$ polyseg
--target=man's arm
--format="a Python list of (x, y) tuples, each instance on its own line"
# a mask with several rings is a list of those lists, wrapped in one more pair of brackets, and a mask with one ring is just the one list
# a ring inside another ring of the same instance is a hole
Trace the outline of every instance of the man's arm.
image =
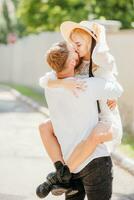
[[(113, 131), (110, 124), (108, 125), (107, 123), (107, 125), (100, 123), (95, 127), (85, 140), (82, 141), (76, 146), (71, 154), (67, 160), (65, 161), (69, 168), (72, 173), (81, 163), (87, 159), (89, 155), (90, 155), (94, 152), (96, 148), (99, 144), (107, 141), (111, 141), (113, 139), (113, 135), (112, 131)], [(117, 84), (113, 82), (105, 81), (104, 79), (96, 78), (90, 78), (88, 82), (88, 91), (87, 91), (90, 95), (90, 97), (91, 99), (93, 95), (94, 97), (92, 98), (99, 99), (97, 100), (101, 99), (111, 97), (109, 98), (115, 97), (119, 97), (121, 94), (123, 90), (120, 85)]]
[(87, 86), (88, 86), (86, 90), (88, 91), (86, 91), (90, 99), (92, 98), (96, 100), (107, 99), (105, 100), (110, 99), (114, 99), (120, 97), (123, 91), (123, 89), (119, 83), (115, 81), (107, 81), (102, 78), (98, 78), (94, 77), (92, 78), (86, 79)]
[(83, 140), (75, 147), (73, 151), (69, 157), (65, 162), (68, 166), (71, 172), (72, 172), (92, 154), (95, 150), (98, 145), (104, 142), (111, 141), (112, 139), (112, 132), (111, 127), (110, 127), (107, 125), (103, 125), (102, 123), (98, 123), (96, 126), (88, 136), (85, 140)]

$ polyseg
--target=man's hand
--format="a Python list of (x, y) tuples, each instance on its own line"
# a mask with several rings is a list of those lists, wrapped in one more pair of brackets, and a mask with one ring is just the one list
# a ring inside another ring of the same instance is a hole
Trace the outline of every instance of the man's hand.
[(91, 138), (94, 143), (96, 143), (96, 145), (109, 141), (113, 140), (112, 139), (112, 131), (113, 131), (110, 123), (107, 123), (99, 122), (95, 128), (94, 127), (93, 131), (91, 135)]
[(107, 100), (107, 104), (110, 109), (113, 110), (115, 109), (117, 105), (117, 101), (115, 100)]

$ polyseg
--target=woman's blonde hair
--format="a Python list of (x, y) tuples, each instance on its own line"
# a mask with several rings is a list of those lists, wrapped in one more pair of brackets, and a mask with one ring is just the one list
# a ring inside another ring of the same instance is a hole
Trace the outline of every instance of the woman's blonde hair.
[[(73, 29), (70, 35), (70, 39), (72, 40), (72, 35), (74, 34), (78, 34), (82, 36), (82, 37), (85, 36), (88, 38), (90, 35), (87, 31), (84, 30), (79, 28), (74, 28), (76, 29)], [(92, 37), (92, 36), (91, 35), (91, 37)]]
[[(94, 39), (88, 32), (84, 30), (79, 28), (74, 28), (76, 29), (73, 29), (70, 35), (70, 39), (72, 40), (73, 33), (74, 34), (78, 34), (82, 37), (87, 37), (87, 39), (90, 35), (92, 38), (92, 43), (94, 40), (95, 45), (96, 43)], [(93, 72), (97, 70), (96, 69), (99, 67), (94, 63), (92, 63), (92, 70)], [(79, 73), (80, 69), (80, 66), (77, 66), (75, 69), (76, 73)]]
[[(92, 53), (96, 44), (96, 41), (91, 35), (92, 39), (91, 50), (91, 54), (89, 68), (89, 77), (93, 77), (94, 75), (93, 76), (93, 71), (94, 71), (99, 67), (97, 65), (93, 63), (92, 58)], [(73, 30), (70, 35), (70, 39), (72, 40), (72, 35), (78, 33), (80, 36), (81, 34), (83, 38), (83, 36), (89, 37), (90, 34), (84, 30), (79, 28), (77, 28)], [(101, 112), (100, 107), (99, 101), (97, 100), (98, 113), (100, 113)], [(80, 67), (79, 66), (76, 70), (80, 71)]]

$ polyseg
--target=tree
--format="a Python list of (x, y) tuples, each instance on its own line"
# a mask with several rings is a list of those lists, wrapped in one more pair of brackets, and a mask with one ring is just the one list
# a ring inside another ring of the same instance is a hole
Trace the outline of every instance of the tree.
[(2, 5), (2, 10), (0, 14), (1, 15), (0, 18), (1, 19), (0, 22), (0, 43), (7, 43), (7, 40), (8, 34), (15, 34), (16, 30), (16, 26), (17, 22), (16, 20), (15, 13), (12, 12), (12, 15), (11, 12), (9, 10), (9, 5), (11, 5), (11, 3), (13, 7), (14, 4), (12, 4), (16, 1), (14, 0), (15, 1), (10, 1), (10, 2), (6, 0), (3, 0)]
[(95, 19), (103, 19), (118, 20), (122, 22), (122, 28), (131, 28), (131, 23), (134, 22), (134, 5), (133, 0), (93, 0), (35, 0), (10, 0), (13, 4), (15, 9), (16, 15), (14, 15), (14, 18), (11, 18), (6, 2), (6, 0), (2, 0), (6, 3), (3, 4), (3, 10), (2, 19), (0, 16), (0, 42), (3, 41), (5, 42), (5, 33), (7, 34), (12, 29), (16, 32), (19, 37), (33, 33), (38, 33), (44, 31), (59, 31), (59, 27), (62, 22), (68, 20), (78, 22), (82, 20)]
[[(1, 0), (1, 5), (2, 9), (0, 13), (0, 43), (5, 43), (6, 45), (8, 38), (8, 36), (14, 38), (18, 36), (21, 37), (23, 34), (24, 36), (25, 28), (20, 22), (17, 18), (16, 16), (16, 12), (18, 5), (19, 0), (3, 0), (2, 2)], [(9, 7), (10, 7), (14, 8), (12, 12), (11, 13)]]
[(57, 0), (50, 0), (46, 1), (41, 0), (35, 1), (37, 0), (28, 0), (30, 1), (25, 0), (21, 0), (19, 5), (17, 14), (18, 18), (21, 22), (23, 24), (26, 26), (26, 32), (29, 33), (45, 31), (49, 30), (50, 31), (55, 31), (59, 30), (59, 27), (60, 23), (66, 20), (73, 20), (77, 22), (84, 19), (87, 19), (88, 15), (88, 10), (84, 1), (82, 0), (63, 0), (65, 1)]
[(113, 0), (91, 0), (90, 6), (89, 11), (90, 9), (91, 16), (90, 16), (90, 13), (88, 17), (92, 17), (92, 13), (94, 14), (93, 17), (96, 18), (108, 19), (117, 20), (121, 21), (122, 25), (122, 28), (131, 28), (131, 24), (134, 20), (134, 1), (132, 0)]
[(134, 10), (133, 0), (118, 0), (120, 1), (114, 0), (84, 0), (86, 1), (80, 0), (37, 0), (39, 1), (33, 0), (21, 0), (19, 5), (18, 8), (17, 14), (18, 18), (22, 24), (26, 27), (25, 34), (33, 33), (37, 33), (43, 31), (55, 31), (59, 30), (59, 26), (62, 22), (66, 20), (70, 20), (78, 22), (82, 20), (87, 20), (89, 16), (89, 19), (101, 19), (99, 18), (108, 19), (119, 20), (122, 22), (123, 28), (130, 28), (131, 26), (131, 22), (134, 21), (134, 14), (133, 10)]

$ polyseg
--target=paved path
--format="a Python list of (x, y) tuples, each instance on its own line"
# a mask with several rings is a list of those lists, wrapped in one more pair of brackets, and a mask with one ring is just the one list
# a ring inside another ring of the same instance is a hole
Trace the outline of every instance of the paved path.
[[(11, 94), (9, 90), (4, 90), (0, 87), (0, 200), (34, 200), (38, 199), (35, 194), (36, 187), (39, 183), (43, 182), (46, 176), (49, 172), (54, 170), (52, 163), (48, 156), (44, 150), (39, 134), (38, 129), (38, 125), (45, 120), (45, 116), (37, 112), (30, 107), (25, 103), (18, 100)], [(127, 172), (117, 166), (114, 165), (114, 184), (113, 188), (114, 192), (112, 200), (134, 200), (134, 177)], [(46, 200), (64, 200), (64, 195), (59, 197), (55, 197), (49, 194)]]

